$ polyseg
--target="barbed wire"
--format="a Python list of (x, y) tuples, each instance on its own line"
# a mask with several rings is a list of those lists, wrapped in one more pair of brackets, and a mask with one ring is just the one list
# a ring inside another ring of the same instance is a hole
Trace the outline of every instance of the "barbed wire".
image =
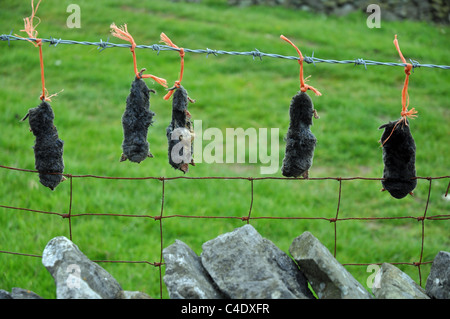
[[(185, 52), (201, 54), (206, 54), (206, 58), (211, 54), (215, 56), (222, 55), (245, 56), (252, 56), (254, 61), (258, 57), (261, 61), (263, 57), (276, 58), (292, 60), (299, 60), (299, 56), (289, 56), (272, 53), (268, 53), (262, 52), (255, 48), (253, 51), (235, 51), (215, 50), (207, 48), (205, 49), (195, 49), (183, 48)], [(306, 63), (316, 65), (316, 63), (347, 64), (362, 65), (367, 69), (367, 66), (374, 65), (406, 67), (406, 63), (390, 62), (383, 62), (358, 58), (349, 60), (324, 59), (315, 57), (313, 52), (311, 56), (304, 55), (304, 60)], [(50, 46), (56, 46), (60, 44), (96, 46), (100, 52), (108, 48), (131, 48), (131, 44), (109, 42), (109, 37), (105, 43), (101, 38), (99, 42), (69, 40), (51, 37), (47, 39), (39, 39), (44, 43), (49, 43)], [(148, 45), (136, 45), (136, 48), (143, 49), (150, 49), (157, 52), (158, 56), (161, 51), (180, 51), (180, 48), (175, 48), (167, 45), (153, 44)], [(37, 41), (33, 38), (27, 38), (13, 35), (11, 30), (11, 34), (0, 34), (0, 41), (8, 41), (9, 46), (11, 41)], [(446, 65), (427, 64), (423, 64), (411, 59), (410, 60), (414, 72), (414, 68), (433, 68), (450, 70), (450, 66)]]

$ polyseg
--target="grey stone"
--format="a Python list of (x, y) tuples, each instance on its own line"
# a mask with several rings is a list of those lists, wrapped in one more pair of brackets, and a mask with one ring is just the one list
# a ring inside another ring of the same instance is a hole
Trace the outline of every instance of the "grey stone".
[(175, 243), (169, 246), (163, 250), (163, 256), (166, 267), (165, 274), (163, 279), (167, 287), (170, 299), (220, 299), (224, 297), (216, 288), (213, 282), (203, 267), (199, 257), (190, 247), (180, 240), (176, 240)]
[(121, 299), (152, 299), (150, 296), (142, 292), (138, 291), (123, 291), (123, 293), (121, 297)]
[(8, 291), (1, 289), (0, 290), (0, 300), (3, 299), (13, 299), (11, 295)]
[(324, 11), (325, 7), (324, 1), (310, 0), (306, 0), (302, 1), (304, 5), (310, 8), (314, 11), (319, 12)]
[(32, 291), (26, 289), (16, 287), (12, 288), (11, 293), (7, 291), (0, 289), (0, 300), (3, 299), (45, 299), (40, 296)]
[[(383, 21), (407, 20), (416, 20), (433, 21), (439, 23), (448, 24), (450, 21), (450, 5), (448, 0), (439, 0), (423, 1), (417, 0), (413, 1), (405, 0), (391, 0), (387, 1), (380, 1), (376, 2), (380, 7)], [(276, 6), (276, 5), (324, 14), (329, 14), (346, 15), (353, 11), (358, 11), (366, 14), (367, 5), (375, 3), (373, 1), (365, 0), (339, 0), (335, 1), (331, 0), (241, 0), (228, 0), (228, 4), (238, 6), (263, 5)]]
[(228, 297), (234, 299), (281, 299), (298, 298), (305, 299), (314, 298), (307, 286), (307, 282), (303, 274), (292, 259), (268, 240), (264, 238), (250, 225), (246, 225), (231, 232), (223, 234), (203, 244), (202, 248), (201, 259), (203, 265), (220, 290)]
[(54, 278), (56, 287), (56, 295), (57, 299), (112, 299), (119, 298), (123, 295), (123, 290), (117, 281), (104, 269), (87, 258), (79, 249), (75, 244), (65, 237), (61, 236), (52, 239), (46, 246), (43, 252), (42, 263)]
[(15, 287), (13, 289), (12, 287), (11, 293), (10, 295), (12, 299), (43, 299), (42, 297), (32, 291), (26, 289)]
[(417, 284), (406, 274), (396, 267), (391, 264), (383, 263), (375, 278), (372, 290), (377, 299), (429, 299), (425, 292), (426, 291)]
[(433, 261), (430, 273), (427, 279), (425, 288), (427, 295), (432, 298), (439, 299), (450, 299), (450, 253), (445, 251), (440, 251), (436, 256)]
[(355, 11), (355, 7), (350, 3), (347, 3), (342, 6), (338, 7), (337, 7), (333, 10), (333, 14), (337, 15), (338, 16), (345, 16)]
[(305, 232), (294, 240), (289, 249), (290, 253), (298, 264), (305, 275), (312, 288), (320, 299), (367, 299), (372, 298), (371, 294), (357, 281), (353, 277), (334, 257), (324, 245), (309, 232)]

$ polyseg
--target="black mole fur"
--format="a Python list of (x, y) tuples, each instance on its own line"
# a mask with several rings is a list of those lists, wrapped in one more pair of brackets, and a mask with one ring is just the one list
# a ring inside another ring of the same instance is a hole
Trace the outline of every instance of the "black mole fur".
[(143, 79), (135, 78), (131, 86), (130, 93), (127, 98), (126, 103), (126, 108), (122, 116), (122, 121), (124, 140), (123, 138), (122, 149), (123, 153), (121, 159), (121, 161), (129, 160), (136, 163), (140, 163), (148, 157), (153, 157), (149, 150), (149, 144), (147, 140), (148, 128), (153, 122), (153, 116), (156, 114), (150, 110), (150, 92), (156, 92), (149, 89)]
[(286, 177), (297, 177), (302, 176), (306, 178), (308, 177), (308, 171), (312, 165), (315, 147), (317, 142), (316, 136), (310, 131), (310, 127), (312, 124), (312, 118), (314, 114), (314, 110), (312, 101), (306, 92), (299, 92), (292, 98), (289, 111), (290, 117), (290, 122), (287, 134), (285, 139), (286, 143), (285, 157), (284, 157), (282, 165), (282, 174)]
[[(183, 171), (185, 174), (188, 170), (188, 164), (195, 165), (192, 157), (193, 151), (193, 140), (194, 136), (193, 131), (193, 126), (190, 114), (187, 109), (189, 101), (188, 94), (184, 87), (180, 85), (180, 87), (175, 89), (173, 94), (172, 109), (172, 120), (166, 130), (166, 134), (168, 141), (168, 156), (170, 165), (175, 169)], [(174, 161), (172, 157), (172, 149), (178, 144), (183, 137), (191, 140), (187, 143), (184, 143), (184, 147), (180, 147), (178, 154), (181, 160)], [(174, 132), (178, 135), (173, 136)], [(190, 145), (190, 149), (186, 148)]]
[(401, 122), (395, 121), (382, 125), (379, 129), (384, 129), (381, 139), (382, 144), (384, 141), (383, 150), (383, 159), (384, 165), (382, 185), (394, 198), (401, 199), (413, 191), (417, 185), (415, 163), (416, 146), (409, 127), (407, 120)]
[[(49, 103), (42, 101), (40, 105), (29, 110), (24, 120), (28, 117), (30, 128), (35, 137), (35, 144), (33, 148), (35, 156), (35, 167), (39, 174), (41, 184), (53, 190), (58, 186), (60, 182), (64, 179), (62, 174), (64, 170), (63, 151), (63, 146), (64, 142), (58, 137), (58, 133), (53, 121), (54, 119), (54, 113)], [(55, 174), (47, 174), (49, 173), (57, 173)]]

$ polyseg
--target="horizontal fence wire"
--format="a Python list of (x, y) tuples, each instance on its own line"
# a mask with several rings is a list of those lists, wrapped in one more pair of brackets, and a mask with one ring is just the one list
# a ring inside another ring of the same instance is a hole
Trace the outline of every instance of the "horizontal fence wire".
[[(77, 175), (63, 173), (62, 175), (70, 181), (68, 212), (57, 212), (37, 210), (28, 208), (5, 205), (1, 204), (0, 208), (16, 211), (23, 211), (42, 214), (56, 215), (68, 220), (69, 236), (72, 241), (72, 218), (84, 216), (104, 216), (115, 217), (146, 218), (159, 221), (160, 251), (160, 257), (158, 261), (150, 261), (142, 260), (138, 261), (122, 260), (92, 260), (98, 263), (114, 263), (147, 264), (159, 268), (160, 299), (163, 299), (163, 291), (162, 266), (164, 266), (163, 255), (164, 244), (163, 239), (163, 220), (174, 218), (213, 219), (231, 219), (240, 220), (249, 224), (251, 220), (323, 220), (334, 224), (334, 247), (333, 254), (336, 258), (336, 253), (338, 241), (338, 230), (337, 223), (350, 220), (393, 220), (410, 219), (421, 222), (421, 241), (419, 257), (418, 261), (396, 262), (388, 262), (394, 265), (408, 265), (418, 267), (419, 285), (422, 285), (421, 265), (431, 264), (432, 260), (423, 260), (423, 256), (425, 237), (425, 220), (450, 220), (450, 214), (442, 214), (427, 216), (433, 180), (449, 179), (445, 197), (449, 195), (450, 183), (450, 175), (445, 176), (423, 177), (418, 176), (413, 179), (429, 181), (427, 197), (423, 215), (417, 216), (373, 217), (353, 217), (343, 218), (339, 216), (342, 197), (342, 183), (356, 180), (381, 181), (385, 178), (367, 177), (315, 177), (303, 178), (271, 177), (245, 177), (241, 176), (229, 177), (214, 176), (194, 177), (187, 176), (167, 177), (157, 177), (153, 176), (137, 177), (104, 176), (91, 174)], [(336, 213), (333, 218), (292, 216), (288, 217), (278, 216), (251, 216), (254, 202), (254, 181), (262, 181), (264, 180), (280, 180), (304, 182), (326, 180), (334, 180), (338, 182), (339, 186)], [(161, 182), (161, 204), (159, 214), (151, 215), (140, 215), (109, 213), (72, 213), (73, 193), (73, 179), (85, 179), (87, 178), (114, 180), (157, 180)], [(250, 184), (250, 195), (249, 210), (241, 216), (204, 216), (173, 214), (169, 215), (164, 215), (165, 181), (180, 180), (247, 180)], [(39, 173), (39, 171), (0, 165), (1, 169), (17, 171), (25, 173)], [(0, 250), (0, 253), (41, 258), (40, 255)], [(373, 262), (369, 263), (343, 263), (344, 266), (357, 266), (380, 265), (384, 262)]]
[[(257, 49), (245, 52), (207, 49), (195, 49), (183, 48), (184, 52), (187, 52), (201, 54), (206, 54), (206, 58), (211, 54), (215, 56), (221, 55), (244, 56), (252, 56), (254, 61), (258, 57), (261, 61), (263, 57), (276, 58), (292, 60), (298, 60), (301, 58), (297, 56), (289, 56), (271, 53), (262, 52)], [(367, 70), (367, 66), (377, 65), (388, 66), (395, 66), (404, 67), (408, 65), (404, 63), (386, 62), (375, 61), (359, 58), (348, 60), (325, 59), (314, 57), (314, 51), (311, 56), (303, 56), (305, 62), (309, 64), (323, 63), (363, 65)], [(101, 38), (99, 42), (79, 41), (60, 39), (51, 37), (47, 39), (39, 39), (44, 43), (55, 46), (62, 44), (95, 46), (101, 51), (102, 51), (108, 48), (131, 48), (131, 44), (109, 42), (109, 38), (105, 43)], [(180, 51), (180, 48), (175, 48), (167, 45), (153, 44), (148, 45), (136, 45), (135, 48), (144, 49), (150, 49), (157, 52), (158, 55), (161, 51)], [(413, 71), (416, 68), (433, 68), (450, 70), (450, 66), (446, 65), (426, 64), (422, 64), (417, 61), (410, 59)], [(35, 41), (37, 39), (21, 37), (13, 35), (11, 30), (11, 34), (0, 34), (0, 41), (8, 41), (8, 46), (11, 41)]]

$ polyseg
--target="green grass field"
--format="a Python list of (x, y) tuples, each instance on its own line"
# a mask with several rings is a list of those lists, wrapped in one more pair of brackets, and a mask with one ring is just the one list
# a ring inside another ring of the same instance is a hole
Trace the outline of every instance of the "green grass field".
[[(68, 28), (66, 7), (74, 1), (43, 0), (39, 8), (39, 37), (96, 42), (100, 40), (121, 43), (125, 42), (110, 35), (110, 23), (126, 24), (138, 44), (157, 44), (162, 31), (179, 47), (233, 51), (259, 51), (294, 56), (296, 51), (279, 37), (282, 33), (298, 45), (304, 55), (341, 60), (361, 58), (386, 62), (401, 62), (392, 41), (397, 33), (404, 56), (423, 63), (450, 65), (450, 27), (419, 22), (382, 22), (381, 29), (368, 29), (364, 13), (355, 13), (345, 17), (331, 17), (274, 7), (228, 7), (225, 1), (204, 1), (200, 4), (175, 3), (168, 1), (75, 1), (81, 7), (81, 28)], [(168, 165), (165, 129), (171, 120), (171, 101), (164, 100), (165, 89), (151, 80), (145, 82), (158, 93), (151, 98), (151, 109), (157, 114), (148, 138), (154, 158), (138, 164), (119, 161), (123, 136), (121, 118), (134, 74), (131, 52), (124, 48), (110, 48), (101, 52), (94, 46), (60, 44), (55, 47), (47, 44), (43, 46), (46, 87), (50, 93), (62, 92), (51, 101), (60, 138), (64, 140), (65, 173), (76, 175), (88, 174), (121, 177), (174, 177), (183, 175)], [(320, 116), (311, 128), (318, 140), (310, 177), (381, 177), (383, 169), (379, 140), (381, 135), (380, 125), (399, 118), (401, 109), (401, 92), (405, 75), (402, 67), (325, 64), (304, 64), (305, 76), (311, 75), (308, 83), (323, 92), (321, 97), (310, 95)], [(225, 133), (226, 128), (279, 128), (279, 165), (284, 157), (284, 138), (289, 122), (288, 108), (291, 98), (299, 89), (299, 67), (297, 61), (271, 58), (254, 59), (250, 56), (210, 55), (186, 53), (183, 84), (196, 103), (189, 106), (194, 120), (202, 120), (203, 128), (217, 128)], [(41, 87), (38, 49), (26, 41), (0, 41), (0, 165), (34, 170), (33, 137), (27, 122), (19, 122), (29, 109), (38, 105)], [(418, 176), (448, 176), (450, 148), (449, 70), (419, 68), (409, 77), (410, 108), (418, 109), (418, 117), (409, 122), (417, 147), (416, 166)], [(73, 240), (91, 260), (160, 262), (160, 222), (153, 219), (88, 215), (71, 218)], [(394, 220), (346, 220), (337, 222), (337, 259), (342, 263), (418, 262), (421, 254), (422, 223), (414, 219)], [(256, 180), (251, 217), (336, 217), (339, 184), (336, 180)], [(73, 177), (72, 214), (101, 213), (158, 216), (161, 212), (161, 180), (116, 180)], [(248, 215), (251, 199), (250, 182), (246, 180), (197, 180), (178, 179), (165, 182), (164, 215), (243, 217)], [(381, 191), (380, 181), (343, 181), (339, 218), (423, 216), (428, 194), (428, 180), (419, 180), (414, 196), (398, 200)], [(69, 221), (56, 215), (0, 208), (0, 250), (40, 256), (47, 242), (56, 236), (69, 236)], [(0, 205), (63, 213), (69, 210), (70, 181), (63, 182), (53, 192), (41, 185), (36, 174), (0, 169)], [(39, 258), (0, 253), (0, 289), (27, 288), (46, 298), (55, 298), (54, 282)], [(202, 243), (246, 223), (238, 219), (163, 218), (163, 248), (181, 239), (200, 255)], [(334, 224), (324, 220), (253, 219), (249, 222), (265, 237), (287, 252), (293, 239), (308, 230), (334, 252)], [(120, 283), (125, 290), (140, 290), (156, 298), (160, 297), (159, 268), (143, 263), (101, 263)], [(136, 49), (138, 68), (146, 68), (148, 73), (167, 79), (169, 86), (178, 79), (180, 58), (177, 52)], [(271, 175), (260, 175), (260, 163), (198, 163), (186, 176), (199, 177), (210, 176), (281, 177), (280, 170)], [(439, 250), (450, 250), (449, 219), (425, 221), (423, 261), (431, 261)], [(31, 14), (30, 1), (0, 1), (0, 34), (14, 33), (23, 36), (23, 18)], [(450, 202), (443, 197), (449, 182), (448, 178), (433, 181), (427, 216), (448, 214)], [(364, 286), (370, 274), (364, 266), (346, 266)], [(410, 265), (398, 265), (415, 280), (419, 281), (418, 268)], [(430, 269), (430, 264), (421, 266), (423, 288)], [(163, 285), (163, 298), (169, 297)]]

